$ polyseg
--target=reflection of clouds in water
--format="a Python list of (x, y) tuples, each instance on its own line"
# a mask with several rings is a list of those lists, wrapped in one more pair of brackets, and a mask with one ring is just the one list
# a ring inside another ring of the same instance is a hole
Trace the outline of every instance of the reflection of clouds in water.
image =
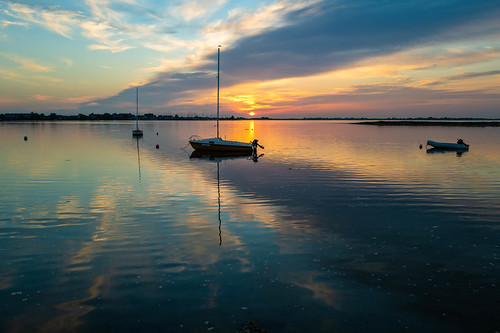
[[(276, 163), (274, 168), (282, 168), (282, 173), (288, 172), (289, 179), (274, 170), (254, 168), (263, 176), (257, 178), (257, 182), (277, 180), (265, 176), (269, 171), (276, 174), (285, 185), (294, 182), (298, 185), (309, 186), (313, 183), (333, 184), (337, 181), (349, 182), (357, 188), (368, 187), (383, 189), (397, 199), (412, 195), (416, 200), (427, 200), (431, 197), (437, 202), (450, 203), (448, 199), (461, 201), (476, 200), (475, 204), (487, 206), (493, 204), (487, 192), (491, 191), (496, 192), (500, 187), (499, 174), (491, 170), (497, 170), (500, 163), (500, 150), (492, 137), (499, 136), (488, 128), (420, 128), (399, 126), (395, 127), (383, 127), (321, 121), (297, 122), (262, 121), (255, 123), (259, 138), (269, 148), (266, 152), (267, 161)], [(418, 148), (419, 143), (424, 143), (430, 138), (457, 137), (467, 137), (469, 141), (481, 143), (471, 146), (471, 150), (460, 160), (448, 154), (440, 154), (430, 156)], [(305, 176), (310, 182), (302, 182)]]
[(94, 278), (92, 286), (87, 290), (88, 296), (81, 299), (77, 299), (59, 304), (57, 306), (59, 311), (64, 313), (49, 320), (41, 327), (41, 332), (72, 331), (77, 331), (79, 327), (86, 323), (82, 318), (95, 310), (95, 306), (88, 305), (88, 302), (94, 300), (102, 295), (105, 297), (109, 290), (110, 275), (105, 274)]
[(331, 283), (332, 282), (320, 281), (324, 279), (324, 275), (317, 272), (309, 271), (295, 271), (290, 274), (289, 278), (291, 283), (299, 287), (309, 290), (313, 293), (313, 298), (323, 302), (337, 310), (342, 310), (341, 308), (340, 301), (342, 296), (341, 292), (332, 288)]
[[(397, 291), (415, 294), (423, 290), (405, 283), (408, 276), (423, 284), (430, 276), (442, 285), (434, 266), (425, 266), (435, 260), (440, 264), (469, 273), (463, 265), (464, 260), (479, 267), (488, 256), (490, 230), (479, 228), (467, 233), (456, 231), (463, 220), (476, 225), (499, 210), (491, 204), (498, 196), (498, 157), (489, 156), (496, 148), (489, 142), (460, 159), (446, 154), (429, 156), (415, 145), (413, 135), (423, 137), (442, 132), (433, 130), (406, 131), (335, 124), (331, 122), (267, 122), (254, 121), (255, 136), (266, 146), (265, 155), (257, 164), (247, 158), (221, 161), (219, 183), (215, 162), (191, 159), (183, 151), (153, 149), (157, 138), (144, 137), (141, 142), (141, 184), (137, 182), (137, 143), (130, 139), (130, 125), (125, 130), (127, 140), (91, 137), (71, 151), (71, 156), (57, 155), (43, 185), (35, 183), (37, 177), (21, 178), (23, 173), (45, 158), (42, 153), (23, 158), (31, 164), (7, 172), (25, 183), (13, 184), (9, 219), (23, 230), (1, 234), (13, 242), (26, 242), (8, 254), (13, 268), (0, 274), (0, 285), (5, 289), (16, 285), (24, 267), (16, 262), (20, 256), (44, 278), (55, 272), (43, 285), (40, 297), (45, 318), (52, 318), (46, 327), (78, 327), (99, 314), (95, 309), (99, 294), (107, 294), (111, 303), (137, 295), (144, 302), (173, 298), (184, 305), (194, 301), (203, 310), (225, 311), (239, 301), (252, 300), (265, 310), (282, 305), (283, 299), (291, 297), (297, 306), (348, 312), (360, 308), (349, 299), (368, 295), (367, 287), (383, 287), (382, 302), (398, 304)], [(247, 122), (227, 122), (228, 134), (239, 128), (250, 128)], [(20, 327), (31, 319), (28, 310), (14, 319)], [(223, 244), (219, 247), (218, 184), (220, 189), (221, 229)], [(11, 150), (8, 161), (19, 160)], [(51, 143), (61, 141), (59, 135), (53, 135)], [(479, 285), (485, 286), (480, 279), (470, 278)], [(42, 253), (45, 261), (34, 263), (40, 259), (37, 253)], [(451, 288), (444, 286), (440, 298)], [(165, 123), (153, 123), (157, 126), (174, 126)], [(452, 281), (453, 287), (460, 287), (460, 282)], [(107, 151), (93, 154), (100, 147)], [(136, 310), (132, 305), (124, 312)], [(443, 169), (452, 173), (443, 176)], [(482, 269), (488, 275), (492, 270)]]

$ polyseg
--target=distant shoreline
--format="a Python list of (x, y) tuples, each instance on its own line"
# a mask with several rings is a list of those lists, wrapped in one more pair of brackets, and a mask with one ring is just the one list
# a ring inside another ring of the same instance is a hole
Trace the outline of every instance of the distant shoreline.
[[(450, 126), (473, 127), (500, 127), (500, 119), (474, 118), (435, 118), (431, 117), (425, 118), (378, 118), (356, 117), (320, 117), (286, 118), (254, 117), (240, 117), (228, 116), (219, 118), (221, 121), (256, 120), (303, 121), (343, 121), (351, 124), (385, 126)], [(136, 120), (136, 115), (129, 113), (111, 113), (96, 114), (92, 113), (87, 115), (82, 114), (74, 115), (61, 115), (54, 113), (47, 114), (32, 112), (30, 113), (0, 113), (0, 122), (19, 121), (35, 121), (39, 122), (48, 121), (127, 121)], [(139, 121), (155, 121), (202, 120), (213, 121), (217, 119), (215, 116), (182, 115), (156, 115), (152, 113), (146, 113), (138, 116)]]
[(467, 121), (459, 120), (380, 120), (376, 121), (370, 121), (356, 122), (352, 124), (364, 125), (387, 126), (439, 126), (462, 127), (500, 127), (500, 121), (494, 120), (489, 121), (485, 120), (465, 120)]

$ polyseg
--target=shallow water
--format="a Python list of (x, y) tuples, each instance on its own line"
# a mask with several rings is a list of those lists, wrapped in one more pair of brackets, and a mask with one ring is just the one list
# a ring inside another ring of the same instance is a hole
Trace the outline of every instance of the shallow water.
[[(500, 130), (494, 128), (424, 127), (378, 127), (330, 121), (221, 121), (221, 133), (229, 139), (247, 141), (257, 138), (265, 147), (257, 161), (247, 158), (190, 158), (191, 148), (185, 146), (190, 135), (214, 136), (214, 122), (201, 121), (143, 122), (144, 138), (132, 139), (133, 122), (78, 122), (0, 123), (0, 260), (0, 332), (34, 331), (123, 332), (131, 331), (186, 332), (234, 332), (251, 322), (269, 332), (400, 332), (492, 332), (500, 330), (498, 314), (500, 191)], [(460, 154), (455, 152), (431, 153), (425, 150), (425, 140), (453, 141), (460, 137), (470, 144), (470, 151)]]

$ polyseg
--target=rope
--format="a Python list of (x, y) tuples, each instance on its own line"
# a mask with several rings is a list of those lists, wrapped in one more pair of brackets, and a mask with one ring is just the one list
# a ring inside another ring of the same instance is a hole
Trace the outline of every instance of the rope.
[(197, 135), (191, 135), (188, 139), (188, 144), (185, 146), (179, 149), (184, 150), (186, 148), (190, 145), (189, 141), (196, 140), (201, 140), (201, 137)]

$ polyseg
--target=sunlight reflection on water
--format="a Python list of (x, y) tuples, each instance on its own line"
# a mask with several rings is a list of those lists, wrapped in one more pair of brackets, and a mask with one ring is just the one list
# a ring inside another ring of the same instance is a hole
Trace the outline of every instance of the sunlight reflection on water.
[[(190, 158), (190, 147), (183, 150), (190, 135), (214, 136), (212, 122), (198, 121), (143, 122), (144, 138), (136, 140), (131, 137), (132, 122), (1, 123), (0, 228), (0, 256), (6, 268), (0, 273), (1, 331), (57, 329), (88, 331), (147, 331), (162, 329), (194, 331), (207, 330), (207, 321), (219, 331), (235, 331), (241, 324), (252, 320), (270, 331), (428, 331), (487, 331), (496, 328), (494, 290), (498, 275), (498, 217), (500, 213), (500, 133), (491, 128), (383, 128), (326, 121), (244, 121), (222, 122), (223, 133), (230, 139), (249, 141), (255, 137), (266, 147), (257, 162), (245, 157), (225, 159)], [(460, 156), (453, 152), (431, 154), (417, 147), (428, 139), (448, 141), (461, 137), (472, 145), (470, 150)]]

